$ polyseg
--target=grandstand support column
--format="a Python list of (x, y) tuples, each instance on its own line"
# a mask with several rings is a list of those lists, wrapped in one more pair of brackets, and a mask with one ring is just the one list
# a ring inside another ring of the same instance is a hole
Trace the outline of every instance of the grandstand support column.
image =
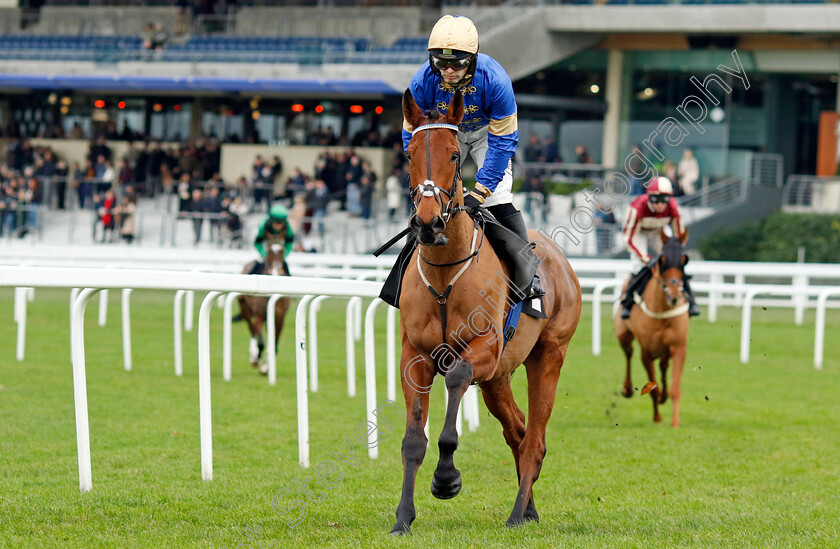
[[(12, 120), (12, 113), (8, 101), (4, 100), (0, 102), (0, 122), (3, 122), (0, 125), (0, 129), (5, 130), (5, 127), (9, 126)], [(837, 104), (840, 105), (840, 103)]]
[(195, 140), (202, 134), (202, 122), (204, 110), (204, 101), (202, 97), (195, 97), (193, 102), (190, 123), (190, 139)]
[[(836, 98), (835, 111), (839, 113), (840, 113), (840, 72), (839, 70), (836, 76), (837, 80), (836, 89)], [(838, 151), (840, 151), (840, 147), (838, 147)]]
[(607, 108), (604, 118), (601, 164), (606, 167), (614, 167), (618, 166), (619, 135), (622, 112), (622, 103), (624, 83), (624, 51), (612, 48), (608, 53), (605, 96)]

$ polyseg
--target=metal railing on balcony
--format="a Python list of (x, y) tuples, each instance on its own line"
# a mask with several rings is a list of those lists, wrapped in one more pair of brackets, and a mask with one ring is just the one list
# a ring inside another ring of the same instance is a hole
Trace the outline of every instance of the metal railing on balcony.
[(795, 174), (789, 176), (783, 188), (782, 205), (783, 211), (794, 213), (828, 213), (835, 214), (840, 212), (840, 176), (826, 176), (828, 177)]
[(591, 184), (602, 186), (606, 174), (612, 170), (599, 164), (556, 163), (536, 162), (516, 162), (514, 166), (514, 178), (523, 178), (530, 174), (559, 183), (584, 184)]
[(746, 200), (748, 193), (748, 183), (743, 176), (737, 175), (704, 186), (694, 194), (685, 196), (679, 198), (678, 202), (682, 208), (702, 207), (705, 208), (718, 209), (736, 204)]
[(783, 179), (783, 156), (779, 154), (763, 153), (750, 153), (746, 159), (746, 168), (745, 168), (749, 184), (760, 186), (773, 186), (781, 188)]

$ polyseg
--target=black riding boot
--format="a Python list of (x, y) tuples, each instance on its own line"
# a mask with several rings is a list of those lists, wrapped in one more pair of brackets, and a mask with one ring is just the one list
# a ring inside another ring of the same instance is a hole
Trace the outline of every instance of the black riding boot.
[(408, 233), (406, 244), (401, 251), (383, 286), (379, 297), (388, 304), (399, 309), (399, 300), (401, 292), (401, 283), (405, 272), (416, 245), (416, 238), (412, 233)]
[(650, 266), (645, 266), (632, 276), (628, 282), (626, 289), (621, 301), (621, 318), (626, 319), (630, 318), (631, 310), (634, 304), (634, 294), (641, 293), (652, 276), (652, 272)]
[(697, 316), (701, 313), (699, 307), (696, 302), (696, 299), (690, 287), (689, 282), (690, 276), (684, 276), (683, 281), (683, 292), (689, 303), (689, 316)]
[[(511, 204), (501, 204), (487, 208), (501, 225), (518, 235), (526, 243), (530, 242), (522, 214)], [(535, 272), (531, 282), (527, 299), (537, 298), (545, 295), (545, 292), (541, 285), (538, 274)], [(538, 264), (539, 260), (535, 255), (534, 259)]]
[(251, 269), (248, 274), (262, 274), (264, 270), (266, 264), (262, 261), (255, 261)]

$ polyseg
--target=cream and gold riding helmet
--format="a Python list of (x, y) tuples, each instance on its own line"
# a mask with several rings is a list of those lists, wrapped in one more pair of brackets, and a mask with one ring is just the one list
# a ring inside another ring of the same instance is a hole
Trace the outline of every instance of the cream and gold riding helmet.
[(440, 70), (450, 66), (458, 70), (468, 68), (467, 75), (472, 76), (475, 70), (477, 55), (479, 49), (478, 32), (474, 24), (468, 17), (460, 16), (444, 15), (433, 27), (428, 42), (429, 60), (432, 71), (436, 74), (440, 74)]

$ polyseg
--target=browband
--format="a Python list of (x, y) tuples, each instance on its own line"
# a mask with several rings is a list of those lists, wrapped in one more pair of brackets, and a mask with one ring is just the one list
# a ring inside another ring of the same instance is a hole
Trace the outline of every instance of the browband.
[(441, 128), (453, 130), (457, 132), (459, 131), (459, 127), (456, 125), (447, 124), (439, 123), (435, 123), (433, 124), (429, 124), (423, 125), (417, 128), (412, 131), (412, 136), (418, 132), (424, 130), (430, 129)]

